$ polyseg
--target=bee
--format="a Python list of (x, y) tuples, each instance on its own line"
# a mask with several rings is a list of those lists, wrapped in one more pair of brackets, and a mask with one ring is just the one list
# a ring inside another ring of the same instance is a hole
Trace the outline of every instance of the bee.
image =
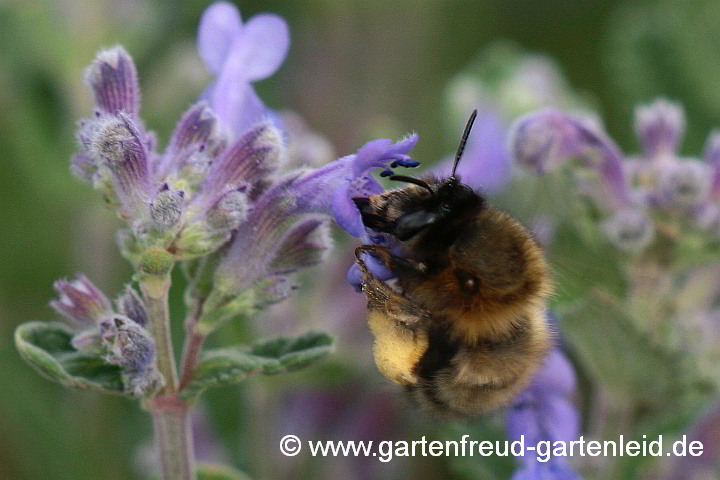
[[(474, 111), (467, 124), (456, 154), (451, 176), (444, 179), (411, 177), (394, 175), (389, 179), (409, 183), (405, 187), (370, 196), (353, 198), (365, 225), (375, 231), (394, 238), (394, 248), (375, 244), (362, 245), (355, 250), (358, 266), (363, 275), (362, 289), (368, 298), (369, 325), (374, 337), (374, 358), (379, 371), (390, 380), (403, 386), (418, 404), (447, 416), (477, 416), (504, 406), (526, 386), (551, 347), (552, 335), (546, 316), (546, 303), (552, 289), (548, 266), (541, 248), (527, 229), (511, 216), (490, 206), (482, 195), (460, 181), (456, 171), (477, 113)], [(364, 260), (366, 254), (372, 255), (396, 277), (386, 283), (370, 272)]]

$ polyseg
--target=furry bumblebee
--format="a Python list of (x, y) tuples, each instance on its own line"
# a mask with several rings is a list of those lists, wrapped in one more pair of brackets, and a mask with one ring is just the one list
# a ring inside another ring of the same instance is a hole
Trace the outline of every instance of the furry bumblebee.
[[(399, 255), (381, 245), (364, 245), (356, 248), (357, 263), (364, 277), (363, 290), (368, 299), (369, 325), (375, 339), (373, 348), (376, 365), (381, 373), (392, 381), (403, 386), (419, 404), (448, 416), (476, 416), (505, 405), (526, 386), (551, 347), (551, 332), (545, 315), (546, 302), (551, 290), (549, 270), (540, 247), (526, 228), (510, 216), (488, 205), (485, 198), (460, 181), (455, 173), (476, 115), (475, 111), (468, 122), (456, 155), (452, 175), (445, 179), (421, 179), (395, 175), (389, 178), (410, 183), (406, 187), (363, 198), (353, 198), (366, 226), (397, 239)], [(395, 276), (393, 283), (384, 282), (371, 273), (363, 259), (363, 254), (369, 254), (386, 266)]]

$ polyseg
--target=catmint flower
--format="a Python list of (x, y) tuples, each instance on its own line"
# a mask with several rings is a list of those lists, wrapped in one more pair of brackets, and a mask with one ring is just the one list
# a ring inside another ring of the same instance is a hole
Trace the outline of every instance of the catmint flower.
[(144, 302), (131, 286), (127, 285), (124, 292), (116, 301), (117, 311), (129, 318), (142, 327), (147, 327), (149, 320), (149, 314)]
[(711, 179), (711, 167), (706, 164), (693, 159), (673, 161), (665, 165), (660, 172), (659, 187), (666, 205), (684, 207), (692, 207), (705, 200), (710, 189)]
[(156, 194), (154, 199), (150, 204), (150, 215), (153, 225), (157, 230), (162, 231), (168, 230), (177, 224), (181, 218), (184, 206), (184, 192), (181, 190), (171, 190), (166, 183), (161, 190)]
[[(356, 154), (344, 157), (299, 179), (293, 186), (293, 193), (297, 200), (298, 207), (317, 212), (332, 213), (338, 225), (355, 237), (362, 237), (366, 235), (360, 212), (351, 198), (372, 195), (383, 191), (382, 186), (370, 176), (369, 172), (375, 168), (383, 168), (382, 174), (393, 173), (390, 169), (399, 166), (412, 168), (420, 165), (407, 155), (415, 147), (419, 137), (415, 134), (405, 138), (394, 144), (390, 139), (380, 139), (369, 142), (359, 149)], [(327, 191), (329, 195), (316, 195), (317, 191)]]
[(712, 168), (712, 172), (710, 184), (710, 191), (709, 193), (710, 199), (716, 202), (720, 200), (720, 131), (713, 131), (709, 137), (706, 144), (704, 157), (707, 164)]
[(629, 185), (622, 163), (622, 154), (612, 141), (596, 127), (581, 119), (556, 110), (547, 109), (521, 117), (515, 122), (510, 135), (511, 150), (516, 161), (521, 165), (539, 174), (555, 169), (571, 158), (580, 158), (589, 166), (599, 172), (613, 195), (611, 200), (618, 205), (628, 204), (631, 200)]
[(249, 201), (245, 192), (246, 188), (241, 187), (241, 189), (230, 191), (225, 194), (217, 200), (208, 211), (207, 216), (207, 223), (212, 228), (220, 230), (235, 230), (247, 216), (249, 208)]
[[(230, 239), (231, 233), (246, 219), (252, 204), (273, 181), (285, 159), (285, 135), (268, 120), (261, 118), (243, 132), (233, 132), (205, 100), (193, 105), (179, 121), (164, 154), (154, 152), (154, 136), (145, 130), (137, 117), (139, 89), (132, 60), (123, 49), (113, 49), (114, 64), (121, 65), (108, 74), (108, 52), (101, 52), (90, 70), (106, 72), (87, 75), (96, 97), (96, 115), (81, 122), (78, 134), (80, 150), (73, 158), (71, 170), (104, 194), (110, 205), (119, 207), (119, 215), (128, 222), (129, 228), (119, 234), (123, 254), (134, 263), (141, 263), (144, 254), (153, 249), (167, 250), (175, 259), (187, 259), (208, 254), (218, 249)], [(258, 30), (268, 26), (265, 20), (249, 24), (237, 40), (243, 47), (234, 47), (227, 52), (226, 62), (245, 61), (237, 57), (254, 52), (261, 56), (257, 42), (266, 34)], [(122, 92), (133, 92), (127, 109), (118, 107), (121, 103)], [(260, 78), (262, 67), (257, 62), (248, 79)], [(260, 56), (253, 61), (262, 63)]]
[(227, 2), (217, 2), (206, 9), (200, 21), (197, 44), (199, 52), (209, 70), (218, 76), (215, 81), (206, 92), (204, 96), (219, 119), (231, 128), (236, 135), (243, 133), (252, 125), (267, 115), (268, 111), (255, 92), (252, 83), (270, 76), (278, 69), (286, 57), (290, 43), (289, 29), (284, 19), (272, 14), (260, 14), (243, 23), (237, 7)]
[(648, 245), (652, 242), (655, 232), (654, 224), (652, 220), (645, 211), (633, 207), (617, 210), (604, 224), (604, 229), (609, 240), (619, 249), (631, 253), (642, 251)]
[(237, 188), (243, 185), (253, 185), (257, 187), (280, 167), (284, 154), (284, 143), (281, 132), (268, 121), (261, 121), (246, 132), (213, 163), (203, 187), (203, 192), (215, 193)]
[(111, 305), (106, 296), (83, 275), (78, 275), (74, 281), (60, 280), (54, 283), (55, 290), (60, 294), (60, 298), (50, 302), (51, 307), (71, 322), (74, 327), (87, 327), (92, 326), (111, 313)]
[(99, 322), (99, 329), (101, 338), (106, 351), (105, 360), (109, 363), (118, 365), (136, 371), (145, 370), (151, 366), (155, 355), (154, 342), (147, 330), (129, 318), (121, 315), (116, 314)]
[(98, 326), (99, 334), (103, 353), (102, 357), (107, 363), (120, 366), (123, 370), (123, 381), (126, 393), (135, 396), (143, 396), (154, 391), (163, 386), (164, 380), (155, 367), (155, 344), (149, 332), (133, 320), (122, 315), (116, 314), (101, 321)]
[(644, 147), (647, 158), (652, 158), (664, 154), (675, 154), (684, 136), (686, 123), (683, 109), (680, 105), (664, 100), (657, 100), (652, 104), (637, 107), (635, 111), (635, 132)]
[(288, 168), (318, 167), (322, 166), (330, 162), (336, 158), (334, 148), (327, 138), (312, 130), (301, 116), (294, 112), (287, 111), (282, 113), (282, 122), (284, 129), (288, 136), (287, 157), (288, 157), (287, 164)]
[[(385, 236), (375, 234), (366, 230), (360, 212), (352, 198), (357, 197), (365, 197), (382, 192), (384, 188), (368, 173), (375, 168), (383, 168), (381, 175), (392, 173), (391, 168), (401, 167), (412, 168), (420, 165), (408, 155), (418, 141), (418, 137), (415, 133), (394, 144), (388, 139), (380, 139), (369, 142), (359, 149), (356, 154), (347, 156), (298, 180), (294, 189), (299, 207), (313, 211), (332, 213), (336, 223), (353, 236), (359, 238), (365, 243), (385, 244), (391, 241)], [(387, 279), (391, 277), (389, 270), (371, 256), (366, 256), (365, 260), (369, 269), (380, 278)], [(357, 266), (353, 264), (348, 274), (348, 280), (358, 289), (363, 280)], [(328, 196), (319, 196), (311, 193), (318, 190), (331, 190)]]
[(139, 104), (139, 90), (136, 69), (128, 53), (120, 46), (115, 46), (98, 54), (95, 60), (87, 69), (85, 73), (85, 80), (92, 90), (98, 110), (105, 114), (117, 114), (123, 112), (133, 118), (138, 114)]
[[(236, 308), (256, 308), (282, 300), (295, 288), (291, 276), (298, 270), (321, 262), (330, 244), (328, 224), (332, 214), (344, 225), (360, 225), (353, 231), (360, 235), (365, 235), (360, 213), (350, 197), (382, 191), (382, 187), (368, 174), (371, 169), (381, 167), (387, 171), (394, 166), (416, 166), (407, 154), (417, 142), (417, 136), (412, 136), (395, 143), (388, 139), (375, 140), (365, 145), (355, 155), (349, 155), (316, 170), (300, 170), (284, 174), (264, 191), (253, 203), (248, 215), (233, 232), (232, 241), (224, 252), (214, 275), (214, 289), (205, 305), (207, 316), (215, 325), (216, 320), (239, 314)], [(233, 175), (218, 177), (226, 179)]]
[[(507, 126), (498, 112), (490, 108), (479, 110), (475, 121), (460, 165), (457, 172), (462, 182), (487, 194), (499, 193), (505, 188), (510, 180), (512, 167), (512, 159), (507, 147)], [(438, 168), (432, 170), (432, 174), (440, 178), (446, 178), (451, 174), (454, 161), (454, 155), (444, 160)]]
[(125, 209), (124, 217), (131, 218), (141, 215), (151, 195), (151, 183), (149, 159), (147, 148), (135, 123), (130, 117), (123, 113), (98, 118), (96, 128), (90, 141), (89, 152), (100, 167), (106, 167), (112, 174), (116, 193)]
[[(579, 435), (579, 414), (568, 398), (574, 393), (576, 381), (573, 367), (560, 350), (554, 349), (546, 358), (544, 364), (535, 376), (528, 388), (517, 396), (507, 415), (507, 430), (511, 441), (517, 441), (524, 437), (527, 453), (522, 459), (522, 466), (512, 475), (512, 480), (544, 479), (549, 480), (577, 480), (581, 478), (570, 466), (564, 457), (553, 457), (550, 446), (556, 441), (569, 442), (577, 439)], [(539, 456), (544, 460), (543, 451), (547, 451), (547, 461), (539, 461)], [(539, 447), (541, 441), (548, 448)], [(536, 447), (530, 451), (528, 447)]]
[(149, 317), (147, 309), (137, 293), (129, 285), (116, 302), (119, 313), (114, 312), (108, 298), (83, 275), (79, 275), (74, 281), (61, 280), (55, 283), (54, 287), (60, 294), (60, 298), (51, 302), (52, 307), (71, 322), (76, 331), (70, 342), (74, 349), (87, 355), (101, 358), (104, 362), (121, 367), (125, 392), (132, 396), (144, 396), (160, 388), (164, 381), (154, 364), (155, 356), (155, 345), (151, 335), (145, 328)]

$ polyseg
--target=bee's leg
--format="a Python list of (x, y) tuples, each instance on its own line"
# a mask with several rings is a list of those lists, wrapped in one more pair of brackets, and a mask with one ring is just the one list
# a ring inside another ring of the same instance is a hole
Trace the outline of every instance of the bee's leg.
[(355, 253), (358, 265), (359, 265), (364, 274), (368, 272), (364, 262), (361, 257), (363, 253), (369, 254), (381, 262), (391, 271), (399, 275), (415, 275), (424, 273), (427, 269), (425, 264), (404, 258), (393, 254), (389, 248), (381, 245), (363, 245), (356, 248)]
[(388, 284), (374, 276), (368, 269), (361, 257), (361, 253), (368, 252), (375, 254), (380, 251), (385, 257), (380, 260), (400, 258), (394, 255), (385, 247), (373, 245), (369, 245), (356, 248), (356, 254), (358, 265), (365, 277), (362, 289), (368, 299), (368, 308), (372, 310), (378, 310), (386, 314), (388, 318), (403, 327), (414, 330), (428, 323), (431, 317), (429, 313), (410, 299), (393, 289)]

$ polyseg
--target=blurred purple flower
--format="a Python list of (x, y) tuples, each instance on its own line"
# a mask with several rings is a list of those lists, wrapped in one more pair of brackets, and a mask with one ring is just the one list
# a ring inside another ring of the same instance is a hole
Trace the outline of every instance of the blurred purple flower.
[[(462, 182), (487, 194), (499, 193), (504, 189), (510, 180), (512, 168), (512, 159), (507, 147), (507, 127), (503, 117), (496, 110), (489, 108), (479, 110), (464, 153), (458, 168), (458, 175)], [(440, 166), (432, 170), (431, 173), (441, 178), (448, 177), (452, 172), (454, 157), (450, 157), (442, 162)]]
[(530, 114), (514, 123), (511, 144), (515, 160), (539, 174), (557, 167), (573, 157), (583, 160), (587, 166), (596, 170), (604, 181), (603, 187), (588, 178), (579, 177), (577, 187), (580, 193), (591, 198), (598, 207), (607, 212), (610, 218), (604, 223), (610, 240), (621, 249), (638, 252), (651, 243), (655, 221), (665, 222), (668, 216), (690, 218), (699, 228), (720, 234), (720, 134), (712, 133), (705, 147), (704, 162), (696, 158), (683, 158), (678, 153), (685, 131), (686, 121), (682, 107), (666, 100), (659, 100), (647, 105), (639, 106), (635, 113), (635, 131), (644, 148), (644, 154), (626, 159), (608, 137), (597, 128), (580, 119), (559, 111), (545, 110)]
[(716, 478), (720, 470), (720, 404), (716, 403), (713, 407), (700, 418), (687, 434), (687, 446), (696, 441), (702, 442), (704, 452), (699, 456), (679, 456), (674, 458), (670, 475), (664, 478), (671, 480), (688, 480), (704, 478)]
[(661, 99), (649, 105), (638, 106), (635, 111), (635, 132), (644, 147), (646, 158), (652, 158), (658, 155), (676, 153), (685, 133), (685, 117), (683, 109), (680, 105)]
[(582, 159), (588, 166), (595, 169), (600, 173), (612, 195), (607, 204), (617, 206), (627, 205), (632, 201), (630, 187), (622, 163), (623, 155), (615, 144), (602, 132), (586, 121), (557, 110), (547, 109), (526, 115), (515, 122), (510, 135), (510, 143), (515, 160), (521, 165), (537, 173), (542, 174), (559, 166), (574, 157)]
[(522, 466), (514, 474), (511, 480), (574, 480), (580, 478), (567, 463), (564, 458), (550, 456), (550, 448), (546, 448), (549, 457), (549, 461), (539, 461), (538, 456), (545, 459), (542, 446), (538, 447), (538, 442), (549, 442), (550, 446), (555, 441), (569, 442), (578, 438), (579, 432), (579, 414), (568, 398), (574, 392), (576, 381), (573, 367), (564, 355), (558, 348), (551, 352), (527, 389), (516, 398), (507, 416), (507, 429), (511, 441), (517, 441), (524, 437), (526, 447), (533, 446), (539, 450), (532, 452), (528, 451), (522, 459)]
[(200, 21), (197, 44), (199, 53), (209, 70), (217, 76), (215, 81), (204, 94), (212, 109), (220, 120), (231, 128), (236, 135), (243, 133), (252, 125), (267, 116), (268, 112), (252, 86), (252, 82), (264, 79), (273, 74), (284, 61), (290, 46), (290, 37), (287, 23), (281, 17), (271, 14), (259, 14), (243, 24), (239, 10), (233, 4), (226, 2), (216, 2), (206, 9)]

